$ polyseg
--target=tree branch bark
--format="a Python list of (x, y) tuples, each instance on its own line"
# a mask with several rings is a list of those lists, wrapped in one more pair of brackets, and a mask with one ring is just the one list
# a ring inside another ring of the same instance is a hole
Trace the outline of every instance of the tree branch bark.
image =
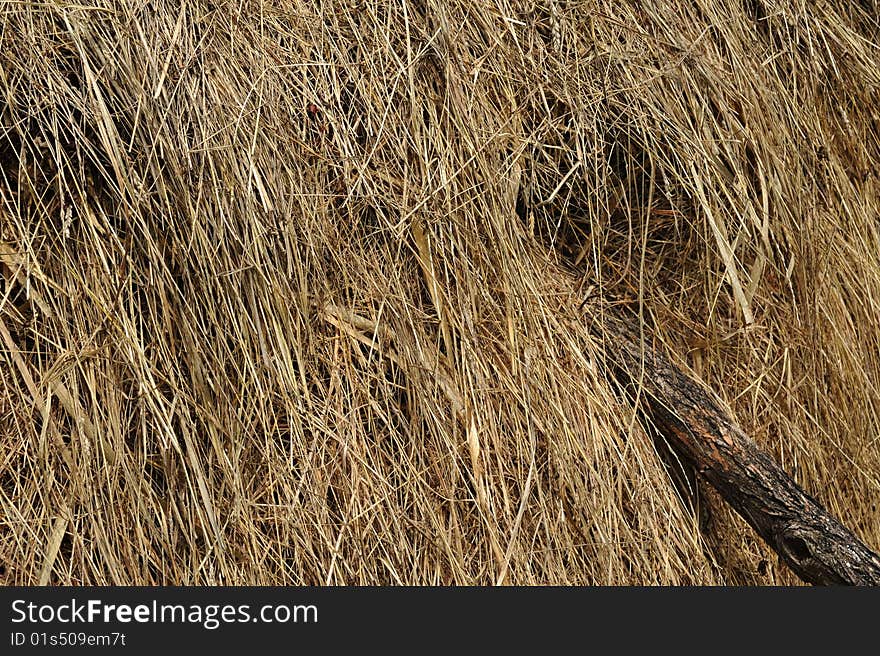
[(612, 371), (618, 381), (635, 399), (641, 396), (653, 421), (678, 455), (693, 464), (702, 477), (742, 516), (794, 572), (805, 582), (822, 585), (880, 585), (880, 557), (833, 517), (750, 439), (715, 397), (668, 358), (642, 342), (636, 322), (603, 314), (593, 330), (604, 339)]

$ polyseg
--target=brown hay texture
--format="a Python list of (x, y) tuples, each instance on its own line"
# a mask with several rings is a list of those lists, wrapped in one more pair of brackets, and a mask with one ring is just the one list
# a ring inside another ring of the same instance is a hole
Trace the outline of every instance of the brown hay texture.
[(0, 574), (5, 584), (544, 585), (795, 584), (776, 556), (675, 456), (612, 381), (589, 324), (622, 307), (638, 316), (647, 339), (705, 381), (764, 450), (869, 546), (880, 547), (880, 28), (876, 2), (772, 0), (603, 1), (350, 0), (51, 1), (0, 2)]

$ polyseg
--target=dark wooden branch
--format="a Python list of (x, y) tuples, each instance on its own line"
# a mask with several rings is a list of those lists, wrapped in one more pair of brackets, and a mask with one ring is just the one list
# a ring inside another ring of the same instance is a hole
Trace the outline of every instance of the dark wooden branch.
[(747, 436), (713, 395), (664, 355), (643, 344), (636, 322), (603, 314), (595, 324), (595, 331), (604, 338), (611, 367), (619, 383), (632, 395), (639, 391), (653, 421), (679, 457), (686, 459), (757, 532), (794, 572), (805, 582), (816, 584), (880, 585), (880, 558), (809, 495)]

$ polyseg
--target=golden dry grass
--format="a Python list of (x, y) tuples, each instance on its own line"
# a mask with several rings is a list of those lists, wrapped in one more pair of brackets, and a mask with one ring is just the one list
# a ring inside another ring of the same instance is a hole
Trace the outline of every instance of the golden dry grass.
[(602, 345), (590, 336), (588, 321), (618, 303), (636, 309), (649, 335), (722, 395), (746, 430), (808, 490), (875, 549), (880, 546), (880, 61), (877, 2), (775, 0), (662, 2), (459, 0), (50, 2), (0, 1), (0, 367), (0, 563), (8, 584), (770, 584), (796, 582), (769, 550), (708, 490), (695, 491), (602, 370)]

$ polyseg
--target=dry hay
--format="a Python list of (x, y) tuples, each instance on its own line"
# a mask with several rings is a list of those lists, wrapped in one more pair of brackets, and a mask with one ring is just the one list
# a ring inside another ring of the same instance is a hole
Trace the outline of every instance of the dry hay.
[(751, 530), (677, 463), (609, 379), (588, 323), (621, 305), (638, 312), (651, 339), (692, 369), (729, 404), (742, 426), (808, 490), (870, 545), (880, 546), (880, 178), (880, 57), (876, 1), (700, 0), (674, 3), (438, 0), (103, 2), (0, 2), (0, 255), (3, 279), (0, 291), (0, 552), (4, 582), (20, 584), (775, 584), (795, 581)]

